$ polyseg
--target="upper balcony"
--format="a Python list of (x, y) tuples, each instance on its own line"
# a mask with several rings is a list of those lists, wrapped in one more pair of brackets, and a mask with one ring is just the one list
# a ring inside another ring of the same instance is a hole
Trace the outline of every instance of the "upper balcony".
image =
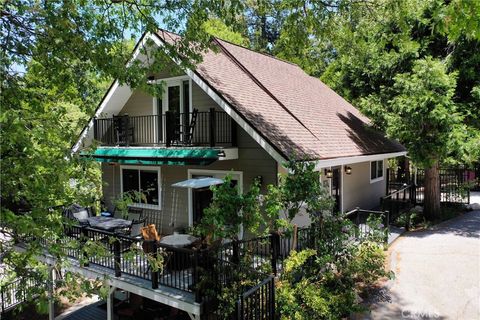
[(94, 139), (102, 146), (147, 146), (170, 147), (236, 147), (236, 127), (234, 122), (228, 114), (222, 111), (218, 111), (213, 108), (205, 112), (200, 112), (196, 109), (188, 113), (179, 113), (167, 111), (161, 115), (129, 116), (128, 114), (106, 118), (94, 118)]

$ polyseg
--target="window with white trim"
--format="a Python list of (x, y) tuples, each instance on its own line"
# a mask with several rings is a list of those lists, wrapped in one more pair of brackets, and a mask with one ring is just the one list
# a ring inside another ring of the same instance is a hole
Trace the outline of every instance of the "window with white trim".
[(383, 167), (383, 160), (378, 160), (376, 161), (371, 161), (370, 164), (370, 178), (371, 182), (374, 182), (379, 181), (383, 179), (384, 172)]
[[(160, 207), (160, 168), (135, 167), (127, 166), (121, 166), (121, 179), (122, 191), (123, 193), (133, 191), (141, 192), (145, 197), (146, 200), (146, 205)], [(137, 206), (143, 206), (145, 203), (134, 204)]]

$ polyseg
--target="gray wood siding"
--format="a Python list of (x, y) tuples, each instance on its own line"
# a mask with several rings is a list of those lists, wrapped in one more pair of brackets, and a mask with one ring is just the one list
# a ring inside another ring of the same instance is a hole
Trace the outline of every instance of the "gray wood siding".
[(214, 108), (219, 111), (222, 111), (221, 107), (212, 99), (204, 92), (196, 83), (192, 82), (192, 102), (193, 108), (197, 108), (200, 112), (209, 111), (210, 108)]
[(103, 162), (101, 166), (102, 171), (103, 193), (103, 197), (106, 202), (109, 211), (113, 211), (113, 207), (112, 200), (116, 198), (121, 192), (120, 179), (120, 167), (117, 165), (110, 165)]
[(119, 113), (120, 115), (127, 114), (131, 116), (138, 116), (153, 115), (153, 97), (139, 90), (135, 90), (123, 108)]
[[(227, 171), (239, 171), (243, 172), (243, 183), (244, 191), (249, 188), (255, 177), (262, 176), (262, 192), (265, 192), (268, 184), (277, 184), (277, 162), (272, 158), (242, 129), (238, 129), (238, 143), (239, 159), (233, 160), (217, 161), (207, 166), (161, 166), (161, 210), (145, 209), (148, 223), (154, 223), (161, 234), (171, 234), (175, 228), (184, 228), (188, 226), (188, 189), (176, 188), (170, 187), (173, 183), (188, 179), (188, 169), (218, 170)], [(102, 175), (104, 182), (104, 197), (109, 207), (109, 210), (113, 210), (113, 205), (112, 200), (121, 195), (120, 184), (120, 166), (114, 166), (102, 164)]]
[(384, 196), (386, 191), (385, 167), (388, 162), (384, 161), (384, 179), (376, 182), (370, 183), (370, 162), (363, 162), (349, 165), (352, 169), (352, 173), (349, 175), (343, 174), (343, 211), (346, 212), (358, 207), (365, 209), (372, 209), (378, 207), (380, 204), (380, 197)]
[[(122, 109), (119, 114), (127, 114), (131, 116), (153, 115), (153, 97), (139, 90), (135, 90)], [(200, 112), (204, 112), (209, 111), (210, 108), (214, 108), (218, 111), (222, 111), (219, 105), (206, 94), (199, 86), (192, 82), (192, 102), (193, 108), (197, 108)]]

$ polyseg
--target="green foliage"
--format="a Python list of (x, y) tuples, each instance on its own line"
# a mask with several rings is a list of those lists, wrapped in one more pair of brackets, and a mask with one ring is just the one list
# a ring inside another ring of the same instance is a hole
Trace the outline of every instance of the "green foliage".
[(453, 98), (456, 81), (456, 74), (446, 74), (445, 65), (428, 57), (426, 60), (419, 60), (414, 64), (412, 72), (395, 76), (394, 90), (398, 92), (391, 101), (392, 112), (387, 115), (388, 128), (387, 133), (403, 142), (407, 148), (414, 162), (424, 167), (431, 167), (435, 162), (444, 160), (451, 151), (452, 147), (457, 145), (455, 132), (463, 129), (462, 123), (462, 116), (458, 113)]
[[(270, 223), (268, 226), (271, 231), (276, 231), (282, 227), (288, 227), (288, 223), (292, 221), (302, 208), (305, 208), (306, 213), (312, 218), (312, 221), (316, 221), (321, 217), (324, 212), (329, 212), (333, 206), (333, 200), (329, 194), (328, 189), (321, 183), (320, 172), (316, 171), (313, 163), (301, 161), (295, 161), (293, 160), (285, 164), (288, 174), (279, 176), (279, 181), (278, 186), (268, 186), (268, 192), (265, 196), (263, 205), (267, 219)], [(284, 218), (280, 213), (285, 212)]]
[(113, 202), (115, 206), (115, 209), (121, 212), (125, 219), (128, 215), (128, 209), (131, 204), (140, 203), (147, 203), (147, 200), (145, 194), (141, 192), (137, 191), (129, 191), (121, 194), (119, 198), (115, 199)]
[(239, 45), (247, 47), (249, 46), (249, 42), (247, 38), (244, 38), (241, 34), (234, 31), (229, 27), (224, 24), (221, 20), (217, 19), (210, 19), (204, 23), (203, 27), (207, 33), (219, 38), (230, 42)]
[[(117, 78), (121, 82), (155, 95), (162, 95), (157, 86), (147, 86), (147, 77), (153, 72), (165, 69), (166, 54), (160, 50), (149, 50), (150, 42), (139, 48), (151, 64), (134, 61), (126, 65), (131, 58), (132, 44), (145, 32), (158, 32), (157, 20), (168, 30), (181, 33), (184, 38), (173, 45), (166, 44), (166, 50), (180, 61), (182, 66), (190, 66), (198, 60), (200, 52), (210, 45), (210, 37), (200, 26), (209, 19), (209, 14), (221, 16), (232, 15), (238, 10), (239, 1), (230, 1), (230, 6), (224, 6), (212, 1), (177, 2), (149, 0), (143, 1), (58, 1), (16, 0), (2, 2), (0, 21), (1, 36), (0, 45), (1, 49), (0, 66), (2, 81), (0, 123), (3, 132), (0, 137), (1, 153), (1, 224), (9, 226), (3, 229), (0, 245), (6, 269), (11, 274), (28, 275), (44, 266), (35, 258), (43, 248), (33, 242), (24, 253), (14, 253), (11, 241), (19, 239), (16, 233), (29, 235), (39, 239), (48, 239), (50, 252), (58, 257), (58, 270), (66, 262), (61, 245), (56, 243), (63, 231), (61, 212), (47, 210), (52, 206), (72, 204), (91, 205), (101, 197), (101, 181), (99, 165), (71, 154), (71, 149), (112, 79)], [(38, 279), (47, 279), (43, 272)], [(196, 46), (188, 45), (195, 40)]]
[(229, 174), (225, 179), (224, 183), (218, 186), (212, 186), (213, 198), (209, 207), (204, 210), (202, 219), (196, 229), (196, 232), (200, 235), (207, 238), (208, 242), (219, 240), (226, 238), (236, 239), (240, 230), (241, 224), (245, 231), (255, 232), (258, 231), (262, 218), (260, 211), (260, 206), (258, 201), (260, 189), (258, 181), (255, 181), (251, 186), (249, 191), (243, 194), (239, 192), (238, 187), (233, 185), (231, 176)]
[(357, 297), (383, 277), (391, 277), (392, 274), (384, 270), (385, 255), (383, 250), (384, 230), (377, 218), (371, 218), (368, 222), (370, 233), (359, 235), (359, 229), (341, 216), (324, 216), (316, 228), (315, 240), (315, 250), (306, 250), (298, 252), (293, 252), (285, 262), (285, 268), (277, 285), (277, 307), (282, 319), (338, 319), (346, 317), (351, 313), (362, 310), (363, 306), (359, 305)]

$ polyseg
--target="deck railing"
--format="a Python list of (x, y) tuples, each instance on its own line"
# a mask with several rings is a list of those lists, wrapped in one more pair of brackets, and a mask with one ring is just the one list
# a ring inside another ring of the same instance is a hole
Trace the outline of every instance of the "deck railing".
[(379, 218), (381, 221), (386, 232), (385, 233), (384, 240), (386, 244), (388, 241), (388, 235), (390, 224), (390, 214), (388, 210), (380, 211), (368, 210), (364, 210), (357, 207), (350, 211), (345, 214), (345, 217), (353, 223), (357, 228), (355, 238), (360, 239), (367, 237), (373, 230), (369, 229), (372, 227), (368, 223), (368, 218)]
[(236, 309), (235, 320), (271, 320), (276, 319), (275, 308), (275, 278), (271, 275), (266, 277), (263, 281), (242, 293), (236, 303)]
[[(119, 233), (105, 231), (85, 226), (73, 225), (69, 223), (64, 226), (65, 237), (58, 240), (46, 239), (36, 239), (27, 236), (24, 241), (37, 241), (47, 248), (53, 241), (62, 248), (64, 254), (73, 258), (79, 262), (80, 267), (102, 267), (102, 272), (108, 268), (115, 277), (128, 275), (146, 280), (154, 290), (162, 285), (193, 294), (196, 303), (202, 303), (204, 311), (216, 315), (216, 293), (212, 296), (212, 290), (228, 286), (238, 280), (240, 267), (244, 269), (239, 274), (247, 274), (255, 279), (245, 286), (241, 286), (236, 304), (235, 316), (242, 316), (237, 319), (274, 319), (275, 314), (273, 277), (283, 270), (285, 261), (293, 250), (316, 249), (316, 225), (297, 229), (289, 233), (272, 233), (263, 237), (244, 240), (235, 240), (210, 249), (180, 248), (166, 245), (155, 241), (145, 241), (139, 237), (132, 237)], [(379, 214), (384, 215), (388, 227), (388, 213), (357, 209), (346, 216), (356, 225), (360, 227), (363, 215)], [(160, 256), (164, 258), (159, 268), (151, 262)], [(261, 273), (258, 270), (269, 270), (263, 267), (270, 267), (270, 275)], [(205, 287), (205, 283), (214, 283), (214, 287)]]
[(130, 115), (116, 116), (109, 118), (94, 118), (94, 139), (104, 146), (208, 146), (212, 147), (217, 146), (236, 146), (236, 130), (235, 123), (227, 113), (213, 109), (205, 112), (177, 113), (168, 111), (161, 115), (129, 116)]
[(0, 285), (0, 319), (2, 314), (6, 313), (27, 300), (27, 295), (25, 294), (25, 290), (32, 287), (37, 287), (40, 285), (38, 282), (31, 279), (18, 278), (16, 280), (6, 283)]
[(254, 238), (245, 240), (234, 240), (221, 246), (218, 252), (219, 259), (233, 263), (237, 263), (242, 259), (248, 258), (251, 262), (252, 268), (257, 270), (264, 269), (265, 266), (271, 269), (272, 274), (276, 275), (283, 270), (283, 265), (284, 261), (290, 254), (293, 249), (297, 251), (309, 248), (313, 248), (313, 227), (304, 227), (297, 230), (295, 239), (294, 233), (272, 233), (267, 236)]
[[(82, 226), (65, 226), (65, 234), (63, 250), (65, 254), (79, 261), (81, 267), (88, 267), (94, 265), (100, 266), (111, 270), (115, 277), (119, 277), (125, 274), (140, 278), (149, 281), (153, 290), (161, 285), (187, 292), (194, 293), (199, 303), (201, 298), (196, 291), (198, 282), (200, 278), (199, 257), (200, 250), (174, 247), (153, 241), (144, 241), (143, 239)], [(158, 269), (154, 264), (159, 255), (163, 256), (163, 268)], [(79, 241), (78, 245), (69, 246), (71, 240)], [(39, 241), (44, 245), (48, 245), (48, 240), (43, 239)], [(91, 254), (86, 250), (89, 246), (95, 252)]]
[(404, 185), (399, 189), (385, 196), (380, 198), (381, 207), (383, 211), (389, 211), (389, 224), (406, 227), (405, 228), (408, 232), (410, 224), (410, 217), (409, 212), (412, 207), (414, 207), (417, 202), (417, 189), (415, 184), (411, 184), (409, 185)]

